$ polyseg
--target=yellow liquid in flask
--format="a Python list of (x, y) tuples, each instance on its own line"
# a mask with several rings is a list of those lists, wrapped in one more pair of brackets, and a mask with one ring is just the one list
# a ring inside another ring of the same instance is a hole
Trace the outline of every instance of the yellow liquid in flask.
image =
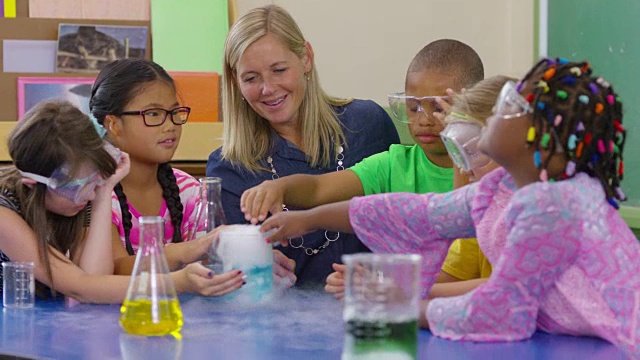
[(163, 300), (157, 301), (157, 314), (154, 319), (152, 308), (152, 301), (145, 299), (139, 299), (132, 301), (125, 300), (121, 308), (120, 324), (127, 333), (146, 336), (162, 336), (179, 332), (183, 324), (183, 317), (180, 305), (177, 299)]

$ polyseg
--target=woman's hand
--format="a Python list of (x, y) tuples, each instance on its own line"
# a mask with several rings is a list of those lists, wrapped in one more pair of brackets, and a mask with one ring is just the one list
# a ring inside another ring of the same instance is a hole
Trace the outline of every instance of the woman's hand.
[(253, 224), (264, 221), (269, 213), (275, 214), (281, 211), (284, 201), (285, 188), (277, 181), (271, 181), (267, 180), (260, 184), (243, 192), (240, 201), (241, 210), (245, 215), (245, 219)]
[(240, 288), (245, 284), (244, 275), (240, 270), (235, 270), (221, 274), (215, 274), (213, 271), (199, 263), (193, 263), (180, 270), (172, 273), (173, 280), (177, 291), (196, 294), (198, 295), (211, 297), (216, 296), (222, 296)]
[(294, 274), (295, 266), (296, 264), (294, 260), (287, 257), (279, 250), (273, 250), (273, 270), (274, 280), (277, 286), (285, 288), (291, 287), (296, 283), (297, 279), (296, 275)]
[(346, 265), (341, 264), (333, 263), (332, 266), (335, 272), (331, 273), (326, 280), (325, 291), (333, 295), (336, 299), (340, 300), (344, 298), (345, 284), (344, 275), (346, 271)]

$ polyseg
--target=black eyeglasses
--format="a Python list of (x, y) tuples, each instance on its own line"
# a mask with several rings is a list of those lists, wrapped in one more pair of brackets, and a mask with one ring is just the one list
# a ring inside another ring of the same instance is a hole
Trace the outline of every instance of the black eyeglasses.
[(190, 107), (178, 107), (171, 110), (168, 110), (160, 108), (153, 108), (144, 110), (132, 111), (125, 111), (120, 113), (120, 115), (138, 115), (142, 116), (144, 124), (150, 127), (163, 125), (169, 115), (172, 122), (176, 125), (182, 125), (187, 122), (191, 109)]

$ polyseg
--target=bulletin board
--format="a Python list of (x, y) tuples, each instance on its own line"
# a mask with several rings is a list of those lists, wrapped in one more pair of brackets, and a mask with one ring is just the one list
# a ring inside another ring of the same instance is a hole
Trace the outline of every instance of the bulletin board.
[[(212, 11), (201, 12), (199, 23), (215, 23), (215, 34), (211, 35), (206, 33), (202, 36), (210, 41), (200, 47), (185, 48), (171, 45), (170, 41), (160, 27), (165, 26), (172, 29), (179, 25), (183, 30), (180, 35), (194, 37), (186, 31), (195, 27), (182, 19), (182, 26), (169, 19), (158, 19), (163, 16), (167, 17), (166, 7), (176, 6), (173, 0), (154, 0), (151, 7), (146, 0), (148, 13), (145, 20), (128, 20), (121, 17), (117, 19), (110, 19), (109, 14), (91, 15), (90, 19), (80, 18), (74, 14), (68, 18), (46, 18), (52, 11), (29, 12), (29, 4), (41, 4), (52, 9), (71, 6), (75, 11), (87, 0), (16, 0), (15, 17), (3, 17), (0, 13), (0, 32), (3, 40), (34, 40), (57, 41), (60, 24), (90, 24), (98, 26), (143, 26), (148, 28), (146, 46), (144, 57), (156, 61), (168, 71), (177, 76), (176, 82), (181, 100), (186, 100), (185, 105), (198, 108), (194, 113), (194, 121), (184, 125), (181, 143), (174, 157), (173, 161), (206, 161), (209, 153), (222, 144), (222, 125), (219, 121), (219, 91), (220, 81), (217, 68), (221, 67), (222, 50), (229, 24), (229, 9), (226, 0), (183, 0), (182, 7), (187, 7), (182, 16), (194, 16), (203, 5)], [(41, 73), (5, 72), (2, 61), (0, 61), (0, 88), (2, 92), (0, 98), (0, 162), (5, 162), (10, 160), (6, 147), (6, 136), (13, 129), (18, 118), (17, 78), (26, 77), (95, 77), (98, 73), (65, 72)], [(195, 68), (195, 61), (186, 61), (187, 66), (179, 66), (180, 56), (203, 58), (199, 53), (206, 53), (208, 57)], [(163, 64), (161, 59), (155, 59), (153, 54), (152, 31), (154, 25), (158, 31), (158, 43), (156, 47), (160, 58), (166, 59), (167, 64)], [(169, 60), (165, 55), (169, 52), (174, 52), (178, 55)], [(152, 23), (150, 15), (155, 12), (157, 16), (156, 21)], [(129, 5), (134, 4), (129, 0), (115, 0)], [(3, 46), (0, 46), (0, 59), (4, 59)], [(77, 12), (86, 15), (87, 9), (82, 9)], [(211, 20), (205, 19), (207, 14), (217, 19)], [(198, 85), (192, 89), (184, 86), (194, 84)], [(207, 103), (205, 95), (210, 95), (211, 101)], [(144, 0), (135, 3), (145, 3)]]
[[(150, 21), (95, 20), (75, 19), (62, 19), (28, 18), (28, 1), (18, 1), (16, 10), (17, 14), (16, 18), (6, 18), (0, 19), (0, 33), (3, 39), (30, 40), (57, 40), (58, 34), (58, 27), (60, 23), (94, 24), (115, 25), (150, 26)], [(63, 77), (86, 77), (88, 74), (76, 73), (7, 73), (2, 68), (2, 63), (0, 61), (0, 89), (2, 89), (2, 96), (0, 96), (0, 121), (15, 121), (18, 119), (17, 78), (22, 76)], [(148, 34), (146, 54), (145, 58), (151, 59), (151, 38)], [(0, 47), (0, 58), (4, 57), (2, 47)]]

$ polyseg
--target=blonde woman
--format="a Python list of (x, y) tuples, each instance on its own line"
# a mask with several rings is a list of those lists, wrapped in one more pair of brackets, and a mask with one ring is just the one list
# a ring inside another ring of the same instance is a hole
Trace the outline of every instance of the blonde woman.
[[(237, 21), (230, 30), (225, 44), (222, 98), (225, 127), (223, 146), (211, 154), (207, 166), (207, 176), (222, 177), (222, 201), (229, 223), (246, 223), (245, 217), (240, 208), (240, 198), (244, 191), (267, 180), (298, 173), (319, 174), (342, 170), (373, 154), (387, 150), (391, 144), (399, 142), (398, 134), (391, 120), (384, 110), (372, 101), (338, 99), (328, 95), (322, 90), (314, 63), (314, 53), (311, 44), (304, 37), (292, 17), (283, 8), (270, 5), (251, 10)], [(332, 272), (331, 263), (340, 262), (341, 254), (369, 251), (355, 236), (320, 230), (300, 238), (290, 239), (290, 246), (283, 250), (285, 255), (294, 261), (298, 285), (323, 284), (328, 274)]]

